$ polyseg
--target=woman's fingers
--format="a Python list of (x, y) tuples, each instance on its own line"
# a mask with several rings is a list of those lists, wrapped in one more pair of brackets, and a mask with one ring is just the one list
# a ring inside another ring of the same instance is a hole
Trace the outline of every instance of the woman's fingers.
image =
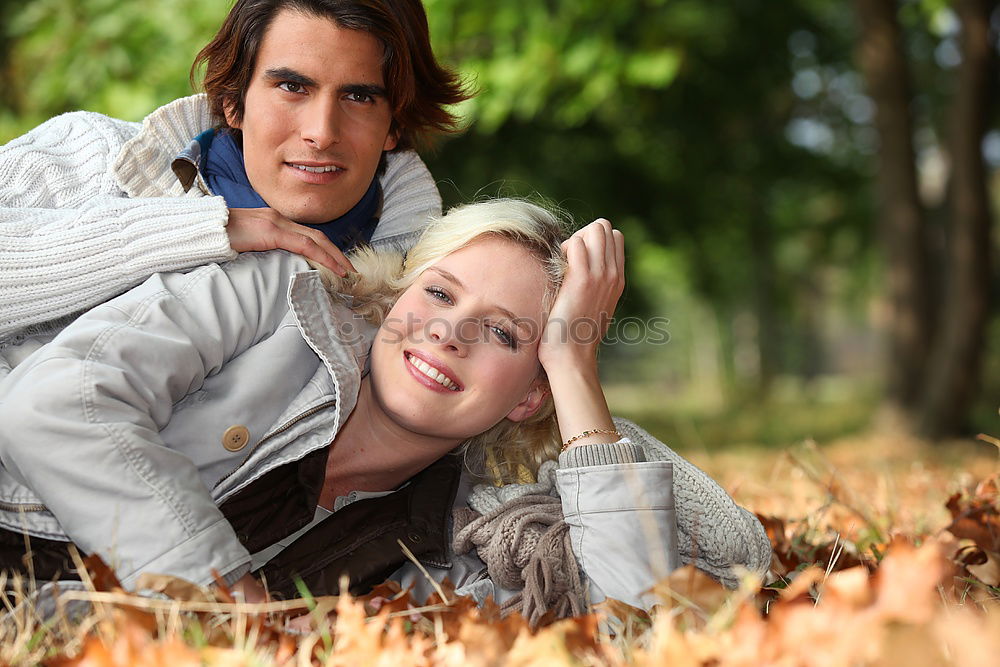
[[(615, 230), (607, 219), (599, 218), (574, 234), (570, 240), (577, 239), (583, 242), (586, 249), (588, 268), (598, 275), (614, 275), (618, 273), (623, 262), (623, 253), (619, 253), (618, 248), (620, 241), (616, 241), (616, 233), (619, 240), (622, 235)], [(567, 260), (571, 259), (567, 252)]]
[[(601, 218), (591, 223), (577, 232), (570, 240), (583, 244), (586, 249), (585, 255), (587, 259), (585, 266), (579, 257), (576, 261), (580, 268), (592, 273), (594, 278), (607, 281), (612, 280), (623, 282), (624, 270), (624, 239), (622, 233), (614, 228), (608, 220)], [(567, 253), (567, 258), (572, 268), (574, 258)]]
[(624, 237), (622, 232), (616, 229), (613, 232), (613, 236), (615, 251), (615, 260), (619, 270), (623, 275), (625, 262), (624, 251)]
[(612, 319), (623, 288), (623, 238), (606, 219), (598, 219), (578, 231), (563, 244), (568, 267), (563, 283), (552, 309), (539, 352), (544, 367), (569, 360), (573, 363), (596, 363), (596, 350)]
[(578, 291), (583, 299), (588, 302), (591, 315), (603, 320), (611, 318), (624, 287), (624, 242), (622, 233), (614, 228), (608, 220), (600, 218), (581, 229), (566, 242), (569, 269), (564, 287), (568, 291)]

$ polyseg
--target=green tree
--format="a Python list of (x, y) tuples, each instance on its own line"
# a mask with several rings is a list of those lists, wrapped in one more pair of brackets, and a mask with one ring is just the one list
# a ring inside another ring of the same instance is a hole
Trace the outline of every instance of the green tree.
[(5, 86), (0, 102), (0, 141), (6, 141), (54, 115), (77, 109), (96, 111), (131, 120), (140, 120), (150, 111), (168, 100), (191, 93), (187, 74), (196, 52), (209, 40), (228, 10), (227, 3), (208, 3), (191, 0), (163, 0), (153, 3), (123, 3), (112, 0), (38, 0), (7, 5), (0, 29), (0, 56), (5, 56), (1, 73)]
[[(735, 318), (748, 314), (757, 331), (758, 384), (765, 390), (777, 372), (813, 372), (819, 354), (815, 318), (797, 316), (801, 305), (815, 302), (816, 270), (866, 248), (868, 203), (856, 151), (837, 154), (788, 138), (796, 120), (821, 114), (844, 124), (841, 108), (809, 108), (790, 88), (798, 64), (788, 44), (836, 28), (831, 43), (816, 44), (849, 61), (850, 34), (829, 14), (808, 3), (708, 3), (682, 0), (625, 2), (510, 2), (488, 7), (459, 0), (435, 0), (427, 4), (438, 49), (474, 77), (482, 93), (465, 110), (473, 121), (469, 131), (429, 159), (435, 173), (450, 179), (444, 194), (453, 201), (475, 196), (486, 183), (489, 191), (542, 191), (585, 220), (603, 214), (625, 229), (634, 256), (656, 254), (658, 246), (677, 249), (695, 289), (712, 303), (725, 332)], [(630, 283), (646, 289), (631, 291), (627, 308), (648, 314), (657, 277), (632, 273)]]

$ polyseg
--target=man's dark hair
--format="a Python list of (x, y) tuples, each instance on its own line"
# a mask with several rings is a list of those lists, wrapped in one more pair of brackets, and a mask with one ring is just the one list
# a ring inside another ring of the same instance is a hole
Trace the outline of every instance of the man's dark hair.
[(252, 78), (259, 49), (267, 29), (279, 11), (289, 9), (332, 20), (341, 28), (365, 31), (375, 37), (383, 47), (383, 75), (393, 119), (392, 131), (397, 134), (397, 150), (413, 147), (436, 133), (456, 131), (458, 119), (444, 107), (470, 98), (457, 74), (438, 64), (431, 48), (426, 15), (421, 0), (238, 0), (211, 42), (199, 52), (190, 71), (194, 83), (198, 66), (204, 62), (206, 67), (203, 83), (211, 112), (221, 127), (228, 127), (224, 112), (228, 106), (236, 120), (243, 120), (246, 94)]

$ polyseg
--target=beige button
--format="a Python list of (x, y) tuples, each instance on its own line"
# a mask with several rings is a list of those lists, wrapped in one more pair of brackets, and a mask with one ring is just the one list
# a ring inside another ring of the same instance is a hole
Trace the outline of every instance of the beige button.
[(244, 425), (235, 425), (228, 428), (225, 432), (222, 438), (222, 443), (225, 449), (232, 452), (238, 451), (244, 448), (249, 442), (249, 431)]

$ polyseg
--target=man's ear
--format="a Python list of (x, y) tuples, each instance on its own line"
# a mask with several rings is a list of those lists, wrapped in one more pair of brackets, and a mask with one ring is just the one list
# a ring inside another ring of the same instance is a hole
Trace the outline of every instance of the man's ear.
[(542, 407), (549, 392), (548, 385), (541, 379), (535, 379), (522, 401), (518, 403), (506, 417), (509, 421), (519, 422), (527, 419), (534, 415)]
[(228, 100), (223, 103), (223, 111), (227, 125), (231, 128), (241, 130), (242, 123), (236, 117), (232, 101)]
[(398, 129), (393, 122), (393, 125), (387, 135), (383, 147), (383, 151), (390, 151), (397, 147), (399, 136)]

